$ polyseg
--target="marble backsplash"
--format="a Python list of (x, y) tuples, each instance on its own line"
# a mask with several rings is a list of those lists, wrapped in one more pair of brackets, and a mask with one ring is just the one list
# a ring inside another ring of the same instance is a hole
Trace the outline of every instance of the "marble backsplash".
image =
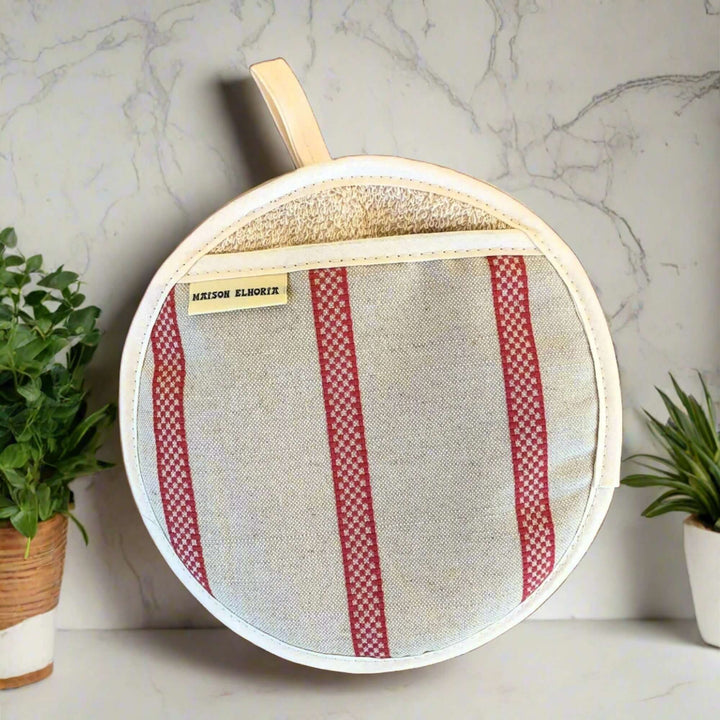
[[(720, 288), (720, 0), (594, 0), (586, 3), (569, 0), (306, 0), (90, 1), (10, 0), (0, 6), (0, 225), (15, 225), (25, 253), (43, 252), (48, 262), (83, 271), (88, 299), (104, 308), (105, 341), (90, 375), (97, 403), (114, 397), (123, 338), (143, 289), (164, 257), (200, 221), (237, 194), (290, 168), (290, 162), (248, 77), (248, 63), (281, 55), (295, 68), (312, 102), (332, 154), (394, 154), (443, 164), (486, 180), (517, 196), (558, 230), (585, 264), (610, 321), (618, 354), (624, 394), (626, 454), (648, 446), (638, 408), (659, 408), (652, 385), (667, 385), (669, 369), (688, 384), (699, 368), (720, 398), (720, 328), (716, 319)], [(92, 537), (87, 550), (72, 531), (59, 619), (63, 627), (97, 628), (204, 625), (213, 622), (168, 570), (141, 523), (121, 468), (76, 483), (77, 509)], [(536, 618), (690, 616), (691, 603), (682, 554), (680, 516), (644, 521), (638, 514), (654, 493), (619, 489), (605, 525), (584, 561)], [(105, 453), (120, 462), (118, 439), (113, 437)]]

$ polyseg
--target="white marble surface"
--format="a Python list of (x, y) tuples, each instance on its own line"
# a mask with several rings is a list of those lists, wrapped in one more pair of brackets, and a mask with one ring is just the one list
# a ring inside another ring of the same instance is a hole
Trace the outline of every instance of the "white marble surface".
[[(343, 0), (203, 0), (9, 1), (0, 4), (0, 224), (15, 224), (27, 253), (42, 251), (49, 260), (85, 272), (87, 296), (102, 307), (106, 339), (92, 375), (98, 402), (115, 396), (120, 348), (134, 308), (153, 270), (191, 228), (235, 195), (290, 166), (247, 78), (247, 63), (284, 54), (302, 78), (333, 154), (397, 154), (444, 164), (490, 181), (515, 194), (545, 218), (568, 240), (588, 269), (609, 317), (618, 351), (626, 406), (626, 449), (633, 452), (646, 444), (637, 408), (658, 406), (652, 389), (671, 369), (685, 382), (699, 367), (720, 396), (720, 329), (717, 324), (720, 266), (719, 0), (612, 0), (585, 2), (570, 0)], [(120, 469), (77, 484), (78, 511), (89, 527), (93, 543), (86, 551), (73, 532), (60, 611), (60, 624), (71, 629), (204, 624), (210, 620), (167, 570), (141, 524)], [(680, 517), (644, 522), (638, 514), (651, 495), (622, 489), (588, 558), (540, 613), (541, 617), (689, 616), (691, 605), (682, 557)], [(117, 440), (106, 451), (119, 460)]]
[(526, 623), (473, 653), (429, 668), (375, 676), (348, 676), (296, 666), (260, 651), (226, 630), (68, 631), (59, 635), (55, 672), (49, 679), (31, 687), (0, 693), (1, 720), (97, 720), (186, 720), (251, 718), (255, 720), (418, 720), (486, 718), (549, 720), (672, 720), (683, 717), (712, 716), (720, 701), (720, 651), (701, 644), (692, 621), (649, 622), (629, 621), (553, 621)]

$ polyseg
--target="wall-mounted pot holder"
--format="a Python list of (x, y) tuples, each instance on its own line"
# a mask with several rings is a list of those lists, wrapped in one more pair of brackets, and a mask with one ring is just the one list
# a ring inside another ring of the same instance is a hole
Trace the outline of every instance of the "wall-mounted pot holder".
[(298, 169), (241, 195), (206, 221), (176, 249), (155, 275), (138, 309), (125, 346), (121, 374), (122, 439), (127, 472), (141, 515), (160, 551), (182, 582), (210, 612), (239, 634), (280, 656), (313, 666), (349, 672), (378, 672), (427, 665), (473, 649), (518, 623), (550, 596), (578, 562), (601, 525), (618, 479), (621, 433), (619, 384), (612, 343), (598, 300), (579, 262), (558, 236), (529, 210), (496, 188), (445, 168), (393, 157), (330, 158), (303, 92), (284, 60), (256, 64), (251, 68)]

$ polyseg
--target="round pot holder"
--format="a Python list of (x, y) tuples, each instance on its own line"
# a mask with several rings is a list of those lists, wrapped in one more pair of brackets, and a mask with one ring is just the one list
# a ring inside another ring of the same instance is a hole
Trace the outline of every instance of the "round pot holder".
[(603, 521), (619, 476), (621, 425), (618, 374), (608, 327), (589, 280), (572, 252), (547, 225), (514, 199), (486, 183), (435, 165), (392, 157), (330, 157), (302, 89), (283, 59), (257, 64), (251, 69), (298, 169), (247, 192), (210, 217), (169, 256), (148, 287), (129, 331), (121, 368), (121, 430), (127, 474), (142, 517), (159, 550), (184, 585), (218, 619), (245, 638), (278, 655), (307, 665), (348, 672), (382, 672), (430, 664), (476, 648), (521, 621), (547, 599), (580, 560)]

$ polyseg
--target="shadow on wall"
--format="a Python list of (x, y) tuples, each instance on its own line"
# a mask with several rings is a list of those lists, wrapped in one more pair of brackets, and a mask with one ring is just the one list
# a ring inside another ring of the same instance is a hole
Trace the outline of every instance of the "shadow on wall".
[(264, 101), (252, 78), (247, 77), (233, 81), (221, 81), (219, 87), (223, 102), (228, 116), (232, 122), (237, 145), (246, 166), (251, 188), (292, 169), (289, 156), (281, 141)]
[[(98, 552), (104, 572), (102, 609), (89, 609), (121, 627), (213, 626), (217, 624), (172, 574), (144, 527), (132, 497), (123, 469), (119, 432), (117, 425), (103, 450), (102, 457), (118, 463), (115, 469), (76, 484), (80, 517), (86, 522), (92, 539), (90, 549), (69, 555), (69, 574), (81, 575), (88, 559), (83, 552)], [(165, 226), (161, 220), (148, 225), (148, 237), (144, 249), (143, 272), (128, 274), (117, 288), (123, 295), (116, 311), (103, 315), (104, 337), (94, 361), (88, 372), (88, 386), (94, 389), (92, 401), (99, 404), (114, 400), (117, 395), (120, 360), (126, 335), (140, 299), (156, 271), (177, 245), (196, 227), (232, 198), (212, 198), (213, 205), (179, 221), (177, 217)], [(238, 194), (292, 169), (292, 165), (262, 98), (251, 77), (236, 80), (220, 80), (217, 85), (219, 112), (224, 113), (244, 166)], [(70, 625), (77, 625), (76, 616), (82, 609), (70, 609)], [(76, 587), (86, 580), (71, 581)]]

